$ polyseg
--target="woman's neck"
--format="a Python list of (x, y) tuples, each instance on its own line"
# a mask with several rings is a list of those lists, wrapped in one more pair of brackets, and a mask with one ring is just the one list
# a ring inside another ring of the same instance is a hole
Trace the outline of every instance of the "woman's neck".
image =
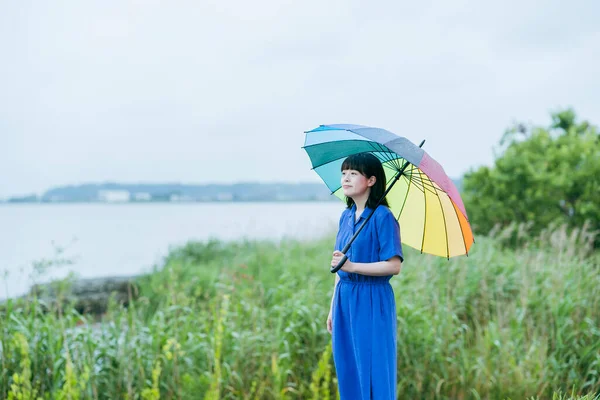
[(353, 200), (356, 206), (356, 214), (359, 215), (364, 211), (368, 198), (368, 196), (361, 198), (353, 198)]

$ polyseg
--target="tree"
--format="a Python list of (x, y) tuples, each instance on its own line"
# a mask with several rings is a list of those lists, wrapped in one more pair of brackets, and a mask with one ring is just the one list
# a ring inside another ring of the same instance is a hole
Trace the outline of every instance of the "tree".
[(531, 233), (536, 234), (553, 222), (565, 223), (570, 227), (581, 227), (587, 220), (593, 230), (600, 229), (600, 138), (598, 128), (585, 121), (578, 123), (575, 113), (571, 108), (551, 114), (552, 122), (548, 128), (517, 123), (507, 130), (500, 142), (501, 155), (497, 156), (493, 167), (481, 167), (465, 174), (463, 194), (471, 223), (477, 232), (487, 234), (497, 223), (503, 226), (515, 222), (531, 223)]

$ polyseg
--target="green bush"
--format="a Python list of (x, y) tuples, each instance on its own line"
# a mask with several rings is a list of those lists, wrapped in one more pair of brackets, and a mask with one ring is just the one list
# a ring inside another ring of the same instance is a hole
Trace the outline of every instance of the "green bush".
[[(600, 184), (600, 133), (598, 128), (585, 121), (577, 123), (575, 114), (571, 109), (552, 114), (552, 123), (549, 127), (535, 126), (528, 127), (520, 123), (507, 130), (500, 144), (499, 154), (492, 167), (481, 167), (466, 174), (463, 181), (463, 196), (473, 228), (480, 234), (487, 234), (497, 225), (504, 227), (515, 222), (527, 223), (521, 233), (534, 237), (551, 224), (566, 225), (572, 228), (580, 228), (588, 223), (591, 231), (600, 231), (600, 203), (598, 199)], [(514, 236), (507, 241), (514, 245), (520, 241)], [(596, 246), (600, 246), (600, 241), (596, 241)]]

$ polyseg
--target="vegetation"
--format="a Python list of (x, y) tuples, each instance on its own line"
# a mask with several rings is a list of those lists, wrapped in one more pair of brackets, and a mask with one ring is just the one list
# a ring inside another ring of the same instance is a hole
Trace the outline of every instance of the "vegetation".
[[(192, 243), (171, 252), (164, 265), (132, 287), (129, 307), (113, 303), (100, 322), (59, 305), (44, 304), (32, 297), (28, 302), (7, 302), (0, 318), (1, 361), (0, 398), (125, 399), (337, 399), (335, 373), (331, 357), (330, 336), (324, 328), (334, 281), (327, 266), (333, 240), (329, 238), (315, 243), (286, 242)], [(483, 398), (504, 399), (592, 398), (600, 389), (600, 262), (598, 254), (592, 252), (593, 236), (583, 230), (568, 236), (565, 228), (542, 233), (538, 239), (525, 241), (520, 249), (508, 251), (499, 245), (499, 240), (481, 237), (469, 257), (448, 260), (420, 254), (408, 248), (403, 272), (392, 280), (398, 306), (398, 398), (451, 399)], [(514, 234), (507, 231), (497, 236)]]
[(600, 230), (600, 203), (598, 199), (600, 191), (600, 130), (586, 121), (578, 122), (573, 109), (552, 113), (552, 122), (549, 127), (529, 126), (519, 123), (507, 130), (500, 144), (500, 154), (493, 167), (482, 167), (466, 174), (463, 181), (464, 201), (474, 228), (481, 233), (488, 233), (497, 225), (505, 226), (517, 222), (525, 222), (528, 233), (535, 235), (551, 224), (565, 224), (574, 229), (590, 223), (590, 230)]

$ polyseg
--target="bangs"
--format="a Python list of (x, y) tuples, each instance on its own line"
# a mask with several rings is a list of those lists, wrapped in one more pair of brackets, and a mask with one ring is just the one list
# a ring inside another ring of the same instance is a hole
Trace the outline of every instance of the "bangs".
[(364, 155), (360, 154), (355, 154), (346, 158), (342, 164), (341, 171), (346, 170), (355, 170), (359, 172), (365, 176), (368, 169), (368, 161)]

